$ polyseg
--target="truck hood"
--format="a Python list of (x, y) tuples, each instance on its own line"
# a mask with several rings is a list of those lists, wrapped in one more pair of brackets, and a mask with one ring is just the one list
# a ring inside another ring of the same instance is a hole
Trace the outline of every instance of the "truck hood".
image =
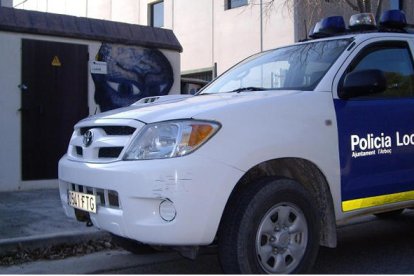
[(301, 91), (261, 91), (236, 93), (227, 93), (199, 95), (195, 96), (189, 95), (170, 95), (143, 99), (128, 107), (121, 108), (91, 116), (84, 120), (111, 119), (132, 119), (141, 121), (145, 123), (150, 123), (169, 120), (194, 118), (201, 113), (214, 114), (214, 110), (221, 109), (229, 105), (240, 105), (250, 101), (259, 102), (300, 93)]

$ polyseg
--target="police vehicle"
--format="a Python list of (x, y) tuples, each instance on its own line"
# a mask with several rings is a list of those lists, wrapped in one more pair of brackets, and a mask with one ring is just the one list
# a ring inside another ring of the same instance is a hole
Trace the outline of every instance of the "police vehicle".
[(371, 14), (352, 15), (347, 29), (341, 16), (322, 19), (314, 28), (310, 40), (257, 54), (234, 66), (196, 95), (182, 95), (146, 98), (128, 107), (86, 118), (76, 125), (67, 153), (59, 162), (60, 195), (66, 214), (110, 232), (121, 241), (133, 240), (150, 246), (174, 248), (186, 256), (195, 257), (199, 249), (212, 244), (218, 245), (219, 258), (225, 273), (292, 273), (309, 271), (317, 255), (319, 246), (336, 247), (336, 227), (354, 217), (372, 214), (380, 216), (393, 215), (414, 206), (414, 68), (413, 63), (414, 37), (407, 28), (404, 14), (396, 9), (384, 13), (378, 25)]

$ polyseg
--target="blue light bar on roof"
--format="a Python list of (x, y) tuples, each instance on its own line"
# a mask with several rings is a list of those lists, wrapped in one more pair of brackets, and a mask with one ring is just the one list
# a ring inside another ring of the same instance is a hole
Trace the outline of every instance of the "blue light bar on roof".
[(315, 24), (315, 26), (311, 32), (310, 31), (309, 37), (314, 38), (318, 38), (331, 36), (336, 34), (345, 32), (346, 28), (345, 26), (345, 22), (342, 16), (332, 16), (323, 19)]
[(380, 20), (380, 25), (381, 27), (390, 28), (394, 28), (401, 29), (407, 26), (407, 24), (406, 17), (404, 12), (400, 10), (388, 10), (383, 13)]

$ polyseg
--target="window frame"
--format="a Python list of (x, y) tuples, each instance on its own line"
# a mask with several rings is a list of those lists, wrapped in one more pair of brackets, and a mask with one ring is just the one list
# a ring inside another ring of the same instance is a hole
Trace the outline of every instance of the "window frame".
[[(408, 41), (404, 40), (390, 40), (388, 41), (382, 41), (374, 42), (366, 46), (362, 49), (358, 53), (349, 64), (343, 73), (339, 81), (338, 86), (338, 91), (342, 86), (345, 78), (348, 73), (352, 72), (355, 68), (365, 57), (374, 52), (383, 49), (403, 49), (407, 50), (408, 54), (409, 54), (413, 71), (414, 73), (414, 61), (410, 45)], [(413, 90), (410, 96), (404, 96), (400, 97), (396, 96), (388, 97), (384, 97), (380, 95), (375, 94), (367, 96), (356, 96), (347, 100), (365, 100), (388, 99), (393, 99), (414, 98), (414, 85)]]
[(390, 0), (390, 9), (396, 9), (393, 7), (394, 5), (398, 6), (395, 8), (399, 10), (403, 10), (403, 1), (401, 0)]
[[(148, 4), (148, 14), (149, 18), (148, 19), (148, 25), (152, 27), (160, 28), (164, 27), (164, 0), (159, 0), (161, 1), (155, 1)], [(156, 5), (160, 5), (158, 4), (162, 4), (162, 25), (160, 26), (155, 26), (155, 9), (154, 9)]]
[(233, 0), (225, 0), (225, 9), (227, 10), (234, 9), (245, 6), (249, 5), (249, 1), (247, 0), (243, 0), (246, 2), (240, 5), (234, 6), (232, 5), (232, 1), (235, 1)]

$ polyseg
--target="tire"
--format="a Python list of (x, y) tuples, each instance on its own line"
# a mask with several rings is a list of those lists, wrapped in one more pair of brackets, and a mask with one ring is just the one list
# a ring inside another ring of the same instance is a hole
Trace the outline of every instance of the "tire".
[(381, 213), (373, 214), (380, 219), (388, 219), (393, 218), (401, 214), (404, 210), (405, 209), (397, 209), (399, 210), (395, 210)]
[(157, 253), (158, 251), (150, 246), (131, 239), (126, 238), (112, 234), (111, 233), (112, 238), (112, 242), (114, 243), (125, 250), (137, 255), (148, 254)]
[(299, 184), (293, 180), (287, 179), (267, 178), (250, 185), (238, 196), (232, 200), (223, 217), (219, 233), (219, 258), (224, 272), (234, 274), (244, 273), (249, 274), (272, 273), (307, 273), (314, 263), (319, 249), (320, 231), (320, 220), (312, 198), (309, 193)]

